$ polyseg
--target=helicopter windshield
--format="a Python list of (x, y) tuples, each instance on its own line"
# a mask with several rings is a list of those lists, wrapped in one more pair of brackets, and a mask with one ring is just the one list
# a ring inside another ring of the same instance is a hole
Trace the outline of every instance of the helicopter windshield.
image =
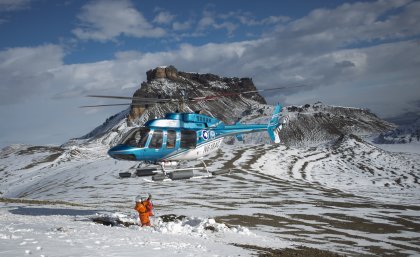
[(141, 128), (136, 128), (131, 130), (126, 137), (121, 140), (120, 144), (143, 148), (146, 144), (150, 130), (151, 129), (143, 127)]

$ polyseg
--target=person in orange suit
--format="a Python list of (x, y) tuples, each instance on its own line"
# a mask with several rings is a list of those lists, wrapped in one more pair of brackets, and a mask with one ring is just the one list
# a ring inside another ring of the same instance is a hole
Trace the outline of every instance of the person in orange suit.
[(147, 208), (145, 202), (143, 202), (142, 198), (138, 198), (136, 201), (136, 204), (134, 208), (139, 214), (140, 222), (142, 227), (144, 226), (148, 226), (152, 225), (150, 223), (149, 213)]
[(153, 204), (151, 200), (152, 198), (152, 196), (149, 192), (148, 197), (144, 202), (146, 209), (148, 210), (149, 216), (154, 216), (153, 211)]

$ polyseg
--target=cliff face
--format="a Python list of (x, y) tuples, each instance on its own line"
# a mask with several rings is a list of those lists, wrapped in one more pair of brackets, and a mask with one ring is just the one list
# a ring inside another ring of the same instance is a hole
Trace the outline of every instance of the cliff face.
[[(212, 74), (203, 74), (182, 72), (171, 66), (166, 67), (160, 67), (147, 71), (147, 81), (142, 83), (140, 88), (134, 93), (134, 97), (151, 98), (172, 98), (181, 99), (185, 93), (190, 97), (195, 97), (247, 91), (256, 90), (255, 86), (250, 78), (230, 78), (222, 77)], [(243, 100), (250, 100), (262, 104), (266, 104), (265, 99), (257, 93), (242, 95), (227, 99), (232, 105), (243, 104)], [(214, 109), (218, 107), (218, 103), (205, 102), (200, 103), (188, 103), (186, 107), (192, 111), (200, 109), (206, 113), (218, 111)], [(137, 106), (133, 105), (130, 110), (129, 121), (132, 122), (139, 118), (148, 109), (154, 108), (151, 106)], [(222, 115), (221, 119), (226, 122), (236, 118), (229, 115)], [(179, 106), (167, 104), (169, 105), (162, 108), (168, 107), (173, 108), (172, 111), (175, 111)]]

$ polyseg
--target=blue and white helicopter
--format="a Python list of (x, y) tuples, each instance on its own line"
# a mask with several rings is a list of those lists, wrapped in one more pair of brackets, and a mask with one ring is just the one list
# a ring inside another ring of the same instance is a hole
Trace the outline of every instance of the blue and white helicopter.
[[(159, 165), (161, 169), (155, 168), (138, 168), (136, 174), (140, 176), (153, 176), (152, 180), (177, 179), (187, 179), (194, 176), (193, 170), (198, 168), (175, 168), (167, 169), (167, 167), (176, 167), (181, 161), (200, 160), (203, 164), (203, 170), (207, 171), (208, 176), (226, 173), (230, 171), (218, 171), (210, 173), (202, 158), (218, 150), (222, 144), (223, 139), (228, 136), (235, 136), (240, 141), (244, 140), (242, 134), (266, 131), (274, 143), (280, 143), (279, 132), (287, 121), (287, 116), (282, 117), (282, 107), (279, 103), (275, 108), (270, 121), (266, 124), (240, 124), (228, 125), (217, 119), (203, 114), (182, 112), (167, 113), (164, 118), (153, 119), (146, 122), (143, 127), (134, 128), (124, 135), (117, 145), (108, 150), (108, 155), (115, 159), (142, 162), (144, 164)], [(257, 90), (200, 97), (179, 99), (143, 98), (133, 97), (89, 95), (88, 97), (108, 98), (133, 100), (132, 105), (141, 105), (153, 103), (163, 103), (176, 102), (182, 105), (186, 102), (194, 102), (215, 100), (220, 97), (227, 97), (244, 94), (254, 93), (262, 91), (282, 89), (278, 88)], [(101, 105), (81, 106), (84, 107), (113, 106), (123, 104), (111, 104), (107, 105)], [(132, 173), (120, 173), (120, 177), (129, 177)]]

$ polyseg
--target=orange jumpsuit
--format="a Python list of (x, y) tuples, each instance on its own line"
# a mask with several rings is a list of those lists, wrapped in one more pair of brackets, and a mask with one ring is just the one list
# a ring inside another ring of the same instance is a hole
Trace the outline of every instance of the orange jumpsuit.
[(150, 199), (146, 199), (144, 202), (144, 204), (146, 208), (149, 215), (150, 216), (154, 216), (153, 212), (152, 211), (153, 209), (153, 205)]
[(136, 205), (134, 209), (138, 211), (140, 220), (142, 226), (148, 226), (152, 225), (150, 223), (149, 214), (147, 209), (144, 203), (145, 202), (136, 202)]

